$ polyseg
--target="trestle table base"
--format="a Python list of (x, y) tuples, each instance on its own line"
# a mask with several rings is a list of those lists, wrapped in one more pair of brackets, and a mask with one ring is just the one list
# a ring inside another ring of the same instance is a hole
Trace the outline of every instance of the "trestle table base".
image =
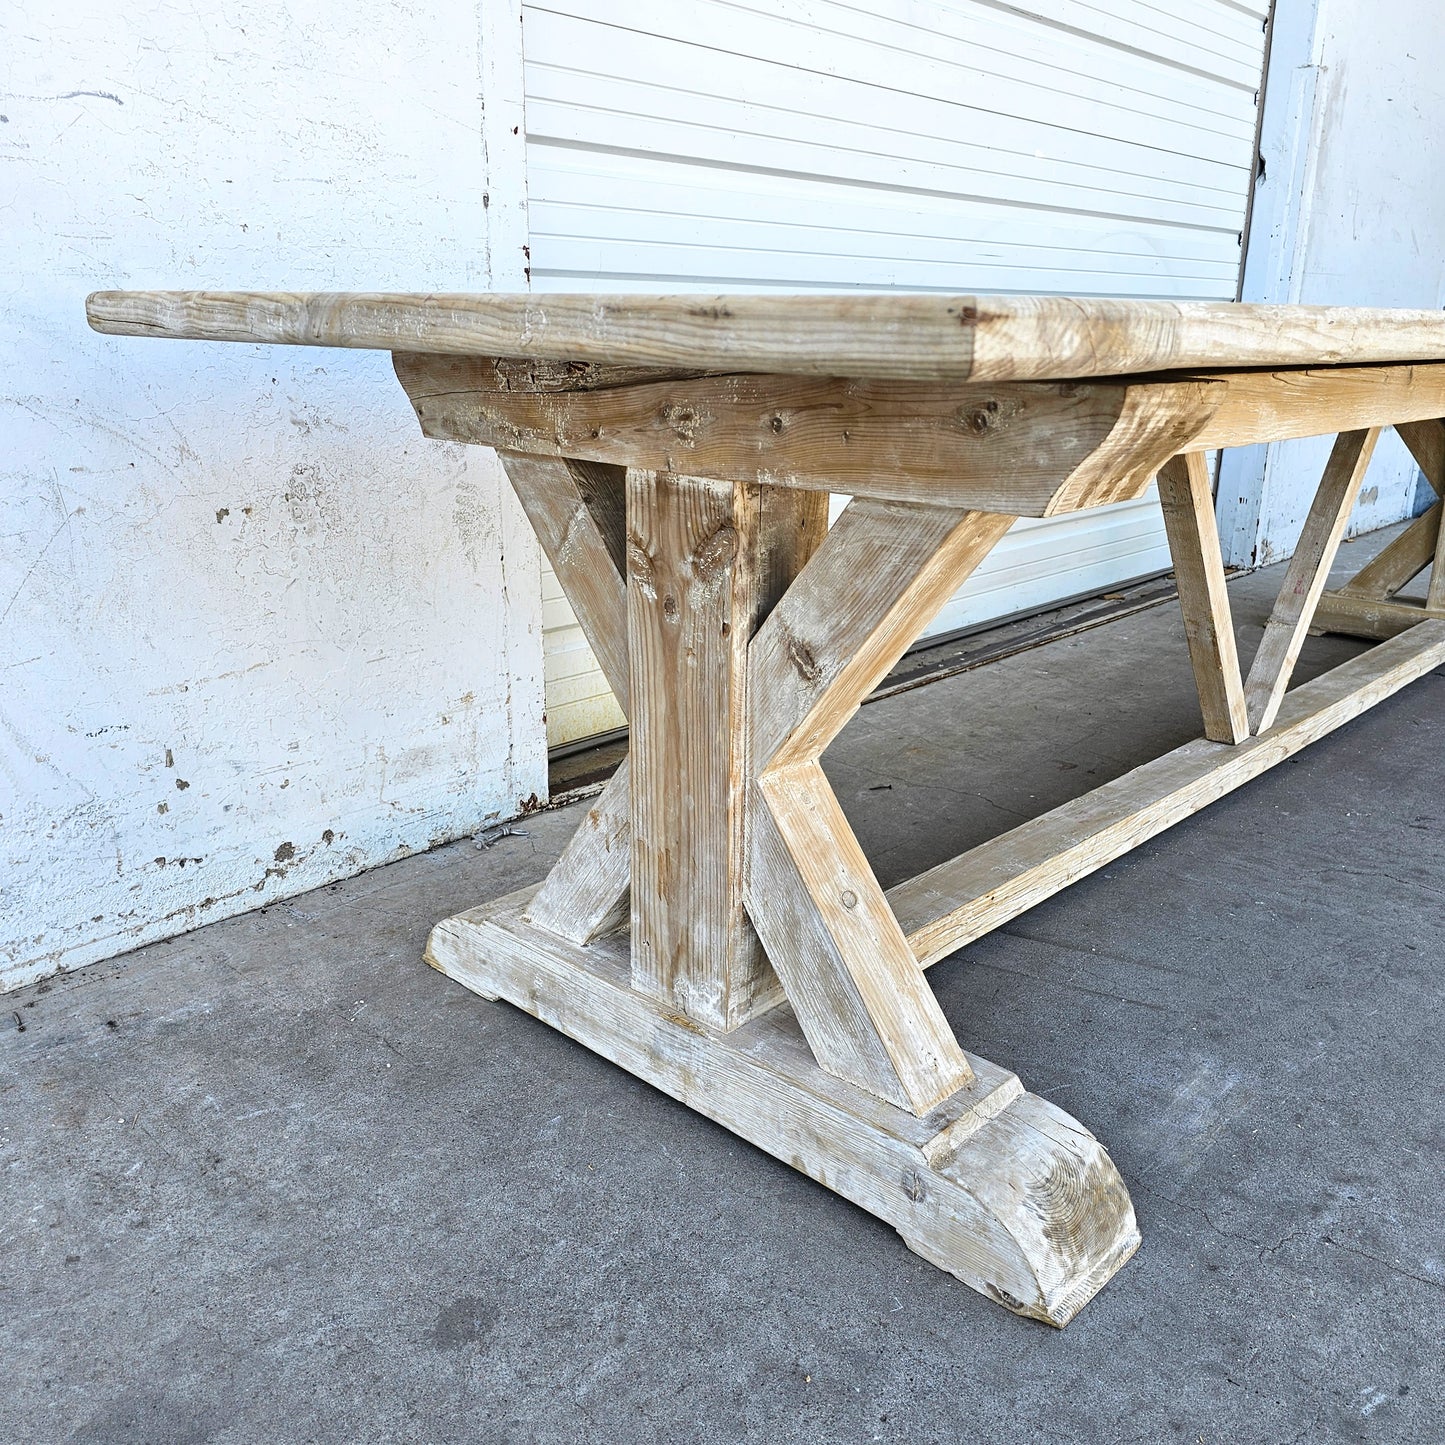
[(442, 921), (431, 933), (426, 956), (431, 965), (486, 999), (505, 999), (893, 1225), (910, 1249), (1010, 1310), (1062, 1327), (1135, 1252), (1141, 1240), (1128, 1194), (1105, 1150), (1085, 1128), (1046, 1100), (1026, 1092), (1015, 1074), (972, 1056), (973, 1080), (921, 1118), (820, 1070), (789, 1006), (780, 1004), (726, 1034), (671, 1011), (631, 987), (627, 933), (613, 934), (582, 948), (526, 921), (532, 889)]

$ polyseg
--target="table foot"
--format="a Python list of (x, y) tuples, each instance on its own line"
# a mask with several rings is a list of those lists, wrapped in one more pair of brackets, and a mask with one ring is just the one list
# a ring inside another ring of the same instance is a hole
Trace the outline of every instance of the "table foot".
[(1129, 1195), (1102, 1146), (1077, 1121), (1024, 1088), (1011, 1072), (971, 1055), (974, 1080), (922, 1118), (885, 1102), (819, 1069), (789, 1005), (781, 1004), (725, 1035), (686, 1019), (630, 988), (627, 934), (615, 934), (581, 948), (524, 920), (531, 889), (438, 923), (429, 940), (427, 962), (483, 997), (511, 1002), (890, 1223), (914, 1252), (1016, 1313), (1063, 1327), (1132, 1255), (1140, 1240)]

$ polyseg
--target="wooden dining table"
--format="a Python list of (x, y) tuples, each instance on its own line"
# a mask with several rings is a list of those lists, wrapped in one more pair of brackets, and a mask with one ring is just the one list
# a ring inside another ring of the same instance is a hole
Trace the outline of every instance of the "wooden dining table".
[[(923, 295), (469, 295), (106, 291), (88, 298), (90, 325), (113, 335), (387, 350), (426, 437), (494, 447), (630, 725), (630, 751), (542, 882), (436, 924), (426, 960), (476, 993), (523, 1009), (887, 1221), (913, 1250), (1012, 1311), (1063, 1326), (1131, 1256), (1141, 1241), (1127, 1188), (1096, 1137), (1009, 1072), (967, 1051), (926, 980), (926, 969), (1281, 761), (1445, 661), (1445, 566), (1435, 567), (1423, 602), (1396, 595), (1445, 550), (1438, 499), (1340, 590), (1324, 588), (1378, 435), (1393, 425), (1439, 494), (1445, 484), (1445, 319), (1439, 312), (1089, 299)], [(877, 880), (821, 767), (821, 756), (862, 702), (1019, 517), (1050, 517), (1138, 497), (1156, 478), (1201, 709), (1201, 737), (885, 891)], [(1338, 435), (1249, 671), (1237, 655), (1206, 454), (1220, 448), (1326, 433)], [(1378, 644), (1290, 691), (1292, 671), (1310, 629), (1354, 633)], [(830, 529), (829, 493), (851, 499)]]

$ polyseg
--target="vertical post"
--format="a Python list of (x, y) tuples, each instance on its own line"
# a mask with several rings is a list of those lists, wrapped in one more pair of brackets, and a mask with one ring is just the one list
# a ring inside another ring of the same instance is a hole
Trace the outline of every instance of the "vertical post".
[(826, 532), (827, 494), (722, 482), (630, 469), (627, 486), (627, 599), (631, 705), (632, 987), (711, 1027), (729, 1030), (778, 999), (778, 984), (744, 910), (744, 872), (748, 843), (746, 652), (753, 633)]
[(1174, 567), (1190, 656), (1203, 716), (1207, 739), (1235, 744), (1245, 741), (1250, 731), (1214, 508), (1214, 501), (1203, 453), (1196, 452), (1174, 457), (1158, 474), (1158, 490)]

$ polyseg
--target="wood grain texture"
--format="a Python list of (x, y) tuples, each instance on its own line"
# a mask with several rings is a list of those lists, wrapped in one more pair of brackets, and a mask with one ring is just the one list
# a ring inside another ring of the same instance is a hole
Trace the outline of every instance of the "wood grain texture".
[[(625, 471), (619, 468), (588, 461), (499, 453), (500, 460), (608, 681), (625, 713), (630, 706), (625, 568)], [(630, 865), (626, 820), (628, 767), (624, 763), (574, 835), (534, 900), (533, 922), (581, 944), (616, 926), (627, 903)]]
[(970, 1079), (968, 1064), (818, 763), (806, 762), (764, 773), (758, 781), (748, 908), (820, 1068), (915, 1113), (925, 1114)]
[(630, 922), (631, 831), (630, 760), (625, 757), (585, 816), (529, 905), (529, 921), (581, 946)]
[(857, 497), (844, 510), (798, 580), (763, 623), (749, 653), (750, 685), (754, 699), (752, 719), (752, 765), (755, 770), (818, 757), (861, 703), (1007, 531), (1013, 517)]
[[(1439, 498), (1445, 498), (1445, 424), (1437, 419), (1405, 425), (1397, 429)], [(1427, 592), (1426, 609), (1432, 612), (1445, 612), (1445, 526), (1437, 526), (1434, 552), (1430, 560), (1432, 569)]]
[(1228, 394), (1228, 383), (1208, 378), (1128, 385), (1118, 419), (1107, 438), (1063, 480), (1044, 508), (1043, 515), (1052, 516), (1139, 497), (1173, 455), (1202, 447), (1198, 438)]
[(1427, 590), (1426, 609), (1433, 612), (1445, 611), (1445, 527), (1437, 530), (1436, 547), (1432, 560), (1432, 568)]
[(1284, 581), (1245, 681), (1245, 696), (1251, 731), (1260, 734), (1271, 726), (1281, 704), (1380, 433), (1377, 429), (1342, 433), (1337, 439), (1312, 503)]
[(428, 437), (546, 455), (581, 457), (717, 478), (1035, 515), (1137, 496), (1165, 459), (1182, 449), (1225, 393), (1222, 385), (1193, 381), (1131, 389), (1114, 383), (969, 386), (935, 382), (830, 379), (734, 374), (615, 380), (604, 386), (589, 376), (576, 388), (498, 382), (499, 362), (491, 358), (398, 356), (396, 368)]
[(1445, 617), (1445, 613), (1432, 614), (1416, 601), (1357, 596), (1344, 590), (1324, 593), (1316, 610), (1311, 631), (1318, 633), (1333, 633), (1382, 642), (1395, 637), (1437, 616)]
[(629, 711), (630, 680), (628, 668), (623, 505), (624, 469), (583, 461), (498, 451), (499, 458), (596, 658), (624, 713)]
[(1397, 431), (1438, 496), (1445, 497), (1445, 422), (1437, 416), (1428, 420), (1408, 421), (1402, 419), (1395, 423)]
[(1383, 599), (1392, 595), (1430, 565), (1435, 556), (1441, 525), (1443, 504), (1438, 500), (1415, 519), (1339, 590), (1364, 597)]
[(917, 957), (927, 967), (1236, 789), (1445, 661), (1445, 621), (1422, 620), (1418, 609), (1413, 609), (1418, 627), (1287, 693), (1272, 730), (1235, 746), (1202, 740), (1192, 742), (887, 891), (887, 897)]
[(575, 295), (102, 291), (86, 299), (90, 326), (108, 334), (351, 347), (782, 373), (952, 380), (1050, 380), (1202, 368), (1310, 366), (1445, 359), (1445, 320), (1438, 311), (1012, 296), (866, 295)]
[(725, 1036), (674, 1016), (630, 988), (625, 943), (609, 938), (584, 951), (525, 925), (525, 891), (436, 925), (426, 951), (431, 965), (486, 998), (507, 1000), (888, 1222), (923, 1257), (1011, 1311), (1063, 1327), (1131, 1256), (1140, 1240), (1126, 1189), (1098, 1141), (1063, 1111), (1023, 1090), (1016, 1076), (982, 1059), (971, 1059), (970, 1081), (923, 1118), (888, 1105), (829, 1076), (816, 1065), (789, 1009), (780, 1006)]
[(1445, 364), (1395, 366), (1308, 367), (1289, 371), (1238, 371), (1211, 373), (1207, 379), (1225, 387), (1223, 398), (1189, 444), (1189, 449), (1208, 449), (1413, 422), (1421, 418), (1436, 418), (1445, 412)]
[(1009, 528), (1010, 517), (855, 498), (838, 519), (820, 548), (759, 629), (749, 651), (750, 738), (748, 764), (756, 779), (757, 801), (746, 888), (746, 907), (822, 1068), (904, 1107), (925, 1111), (962, 1080), (963, 1058), (816, 759), (876, 683)]
[(1005, 383), (978, 385), (727, 375), (664, 376), (650, 381), (615, 369), (612, 385), (583, 372), (577, 387), (499, 383), (496, 359), (415, 356), (396, 360), (425, 435), (544, 454), (580, 456), (708, 475), (1033, 516), (1052, 515), (1136, 497), (1175, 453), (1398, 423), (1407, 442), (1414, 433), (1427, 461), (1440, 450), (1438, 413), (1445, 407), (1445, 364), (1202, 374), (1063, 384)]
[(632, 917), (634, 986), (696, 1020), (731, 1028), (778, 997), (776, 982), (744, 909), (744, 868), (747, 846), (747, 652), (754, 628), (821, 536), (826, 520), (823, 501), (757, 487), (633, 470), (628, 473), (628, 629), (634, 703), (631, 718)]
[[(1338, 632), (1376, 640), (1389, 639), (1429, 616), (1445, 616), (1445, 503), (1438, 498), (1445, 495), (1445, 423), (1436, 418), (1399, 424), (1395, 427), (1438, 496), (1436, 500), (1339, 590), (1323, 593), (1312, 620), (1312, 632)], [(1424, 608), (1413, 602), (1388, 604), (1388, 599), (1427, 567), (1433, 567)]]
[(1193, 453), (1173, 459), (1159, 472), (1158, 487), (1189, 648), (1207, 739), (1238, 744), (1250, 733), (1209, 476), (1204, 454)]

